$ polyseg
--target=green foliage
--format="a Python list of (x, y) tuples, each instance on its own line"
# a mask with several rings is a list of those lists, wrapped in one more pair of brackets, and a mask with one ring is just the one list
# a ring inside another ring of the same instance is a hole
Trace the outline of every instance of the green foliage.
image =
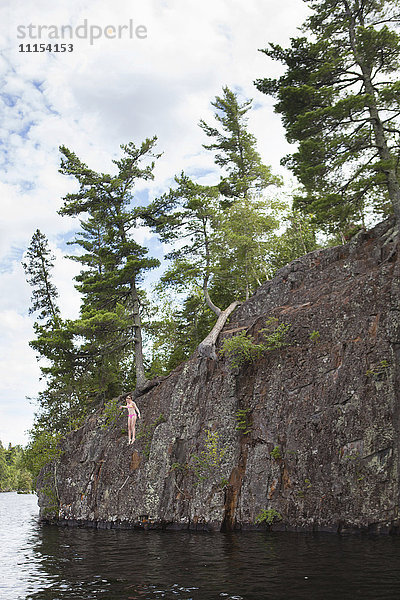
[(216, 314), (236, 300), (245, 300), (262, 283), (268, 279), (270, 272), (266, 259), (274, 232), (279, 225), (277, 217), (282, 205), (261, 197), (261, 193), (267, 186), (281, 183), (262, 162), (256, 150), (256, 139), (247, 130), (247, 113), (250, 109), (251, 101), (240, 104), (235, 93), (224, 87), (222, 97), (217, 97), (213, 103), (217, 128), (201, 121), (200, 125), (213, 142), (205, 147), (215, 152), (215, 163), (224, 170), (219, 185), (207, 186), (195, 182), (183, 172), (175, 178), (176, 185), (140, 212), (143, 219), (160, 237), (163, 242), (176, 245), (166, 257), (172, 262), (161, 278), (161, 284), (157, 289), (168, 287), (184, 295), (181, 308), (168, 312), (164, 319), (157, 319), (149, 328), (152, 340), (158, 336), (154, 343), (154, 354), (150, 369), (151, 374), (165, 373), (188, 357), (209, 332), (216, 320)]
[(282, 457), (282, 455), (279, 446), (275, 446), (271, 452), (270, 451), (270, 456), (276, 460), (280, 460)]
[(283, 520), (282, 519), (282, 515), (275, 509), (263, 509), (257, 516), (255, 520), (255, 524), (259, 524), (266, 523), (267, 525), (271, 525), (275, 522)]
[(33, 289), (29, 313), (39, 312), (38, 319), (43, 322), (48, 326), (52, 327), (56, 326), (60, 318), (60, 313), (57, 303), (58, 292), (51, 280), (52, 280), (51, 272), (54, 266), (55, 256), (50, 252), (48, 241), (45, 235), (37, 228), (32, 238), (31, 243), (25, 254), (22, 264), (26, 275), (27, 280)]
[(261, 357), (265, 349), (264, 344), (255, 344), (253, 340), (248, 335), (246, 332), (243, 331), (229, 338), (224, 340), (220, 353), (221, 356), (226, 356), (229, 360), (232, 368), (238, 368), (247, 363), (252, 362)]
[(261, 158), (256, 149), (256, 138), (247, 129), (247, 114), (251, 107), (252, 100), (248, 100), (239, 105), (237, 95), (225, 85), (222, 96), (217, 96), (211, 104), (215, 109), (214, 117), (217, 123), (217, 127), (207, 125), (204, 120), (200, 120), (200, 126), (206, 134), (214, 142), (204, 147), (215, 152), (215, 162), (227, 172), (227, 177), (221, 177), (219, 188), (220, 192), (228, 199), (237, 198), (248, 198), (251, 193), (263, 191), (270, 184), (280, 184), (280, 178), (272, 176), (271, 169), (262, 163)]
[(265, 351), (272, 351), (286, 346), (287, 342), (286, 337), (291, 325), (286, 323), (282, 323), (278, 324), (278, 319), (274, 317), (271, 317), (266, 320), (264, 328), (259, 331), (263, 335), (265, 342), (264, 340), (263, 346)]
[(309, 338), (312, 342), (318, 343), (320, 340), (320, 335), (319, 331), (315, 330), (314, 330), (310, 333)]
[(278, 216), (282, 207), (281, 203), (255, 197), (249, 198), (240, 197), (230, 203), (218, 214), (217, 246), (217, 259), (214, 274), (214, 283), (222, 286), (228, 282), (231, 289), (231, 299), (246, 300), (271, 275), (271, 270), (266, 260), (271, 252), (275, 242), (274, 233), (279, 225)]
[(133, 363), (133, 347), (137, 385), (145, 383), (140, 312), (141, 294), (138, 287), (144, 272), (160, 265), (158, 260), (147, 257), (148, 250), (137, 243), (136, 231), (139, 226), (140, 207), (134, 208), (135, 199), (133, 190), (138, 180), (153, 180), (154, 159), (159, 157), (153, 151), (157, 138), (146, 139), (138, 148), (132, 143), (121, 145), (123, 157), (112, 161), (118, 170), (116, 175), (97, 173), (89, 168), (72, 152), (63, 145), (60, 149), (62, 156), (60, 172), (75, 178), (79, 185), (78, 192), (66, 194), (60, 214), (80, 218), (81, 227), (72, 243), (79, 245), (82, 251), (71, 258), (81, 264), (83, 268), (77, 278), (77, 288), (83, 295), (81, 318), (74, 323), (74, 335), (84, 340), (81, 349), (91, 364), (91, 371), (96, 380), (96, 385), (103, 394), (98, 400), (115, 394), (113, 374), (121, 370), (114, 368), (130, 356)]
[(188, 358), (210, 331), (215, 321), (215, 314), (207, 307), (200, 289), (193, 289), (181, 303), (177, 303), (175, 294), (168, 294), (163, 290), (157, 288), (157, 297), (152, 307), (153, 318), (151, 322), (144, 322), (144, 329), (152, 344), (152, 358), (147, 374), (149, 378), (161, 375), (166, 375), (179, 364)]
[(114, 398), (105, 403), (102, 414), (104, 421), (101, 425), (102, 430), (113, 426), (117, 420), (121, 415), (121, 411), (119, 407), (119, 403), (117, 398)]
[(285, 49), (273, 43), (263, 52), (270, 58), (284, 64), (286, 72), (277, 79), (259, 79), (256, 83), (259, 90), (276, 98), (275, 111), (281, 114), (288, 141), (297, 145), (297, 150), (282, 161), (292, 171), (303, 186), (303, 191), (295, 197), (295, 207), (308, 213), (321, 228), (330, 231), (345, 230), (351, 225), (363, 224), (364, 215), (371, 210), (378, 214), (386, 214), (392, 210), (399, 216), (400, 196), (398, 178), (399, 95), (398, 72), (400, 61), (400, 35), (395, 30), (398, 19), (398, 0), (362, 2), (358, 0), (314, 0), (307, 3), (313, 12), (301, 28), (305, 36), (291, 39), (291, 47)]
[(239, 409), (235, 414), (237, 423), (236, 430), (241, 432), (243, 436), (251, 432), (251, 422), (250, 415), (251, 409), (247, 408), (245, 409)]
[(25, 453), (23, 448), (19, 445), (15, 446), (9, 445), (7, 450), (3, 447), (0, 441), (0, 492), (11, 491), (23, 491), (28, 492), (33, 489), (33, 483), (31, 474), (26, 467), (25, 462)]
[(271, 267), (271, 276), (279, 269), (296, 259), (320, 247), (316, 239), (317, 227), (312, 221), (312, 216), (302, 214), (299, 210), (282, 207), (284, 211), (281, 217), (281, 224), (286, 226), (283, 232), (278, 235), (274, 234), (270, 239), (270, 247), (268, 253), (269, 263)]
[(60, 448), (59, 443), (63, 436), (58, 432), (51, 432), (44, 430), (40, 431), (36, 430), (36, 431), (31, 432), (31, 440), (26, 449), (24, 459), (24, 463), (35, 479), (38, 475), (41, 469), (52, 460), (57, 459), (61, 456), (63, 452)]
[(142, 212), (142, 216), (160, 237), (161, 241), (171, 244), (182, 239), (185, 243), (172, 251), (166, 257), (172, 261), (170, 266), (161, 278), (162, 283), (173, 287), (179, 291), (185, 290), (190, 282), (202, 287), (203, 279), (206, 274), (210, 275), (215, 259), (215, 248), (216, 240), (215, 225), (219, 209), (218, 200), (218, 190), (212, 186), (204, 186), (194, 182), (182, 172), (180, 176), (175, 177), (176, 187), (157, 199)]
[(270, 238), (279, 224), (276, 218), (277, 205), (269, 199), (262, 198), (261, 194), (268, 186), (281, 184), (280, 178), (273, 175), (269, 166), (264, 165), (256, 148), (256, 138), (248, 131), (247, 114), (251, 110), (252, 101), (248, 100), (240, 104), (236, 93), (224, 86), (222, 96), (217, 96), (211, 104), (215, 108), (214, 117), (217, 126), (206, 124), (204, 120), (200, 120), (200, 126), (211, 140), (211, 144), (203, 146), (214, 152), (216, 164), (223, 169), (218, 188), (220, 196), (216, 227), (217, 241), (217, 259), (215, 264), (214, 281), (226, 286), (229, 281), (233, 288), (229, 304), (235, 299), (247, 299), (256, 288), (269, 277), (266, 265), (266, 256), (271, 245)]
[(195, 454), (192, 455), (190, 465), (199, 483), (208, 479), (219, 482), (218, 483), (222, 489), (227, 483), (227, 479), (223, 473), (223, 459), (228, 449), (227, 446), (222, 444), (219, 433), (210, 429), (206, 429), (206, 436), (203, 447), (199, 455)]
[(40, 392), (37, 399), (40, 408), (35, 416), (35, 425), (32, 432), (41, 431), (45, 428), (63, 433), (74, 430), (78, 421), (85, 416), (88, 406), (81, 396), (86, 375), (85, 362), (82, 354), (78, 353), (74, 343), (71, 322), (62, 320), (57, 304), (58, 293), (51, 281), (54, 258), (50, 252), (46, 237), (37, 229), (25, 254), (23, 264), (28, 282), (33, 288), (30, 312), (38, 313), (34, 328), (36, 338), (28, 344), (37, 352), (37, 358), (41, 363), (41, 373), (47, 384), (46, 389)]
[(80, 218), (80, 229), (71, 243), (79, 246), (80, 252), (69, 258), (81, 264), (82, 270), (76, 278), (76, 287), (83, 297), (79, 319), (66, 321), (62, 319), (56, 302), (58, 293), (51, 281), (54, 258), (49, 249), (47, 239), (39, 230), (35, 232), (23, 263), (28, 281), (33, 288), (31, 311), (38, 314), (34, 327), (36, 338), (29, 343), (42, 361), (41, 370), (47, 384), (46, 389), (39, 393), (37, 400), (39, 407), (32, 432), (32, 445), (41, 444), (44, 429), (63, 435), (75, 429), (85, 416), (108, 398), (118, 396), (124, 389), (143, 384), (145, 380), (143, 360), (140, 307), (144, 304), (144, 293), (138, 287), (144, 272), (159, 265), (158, 260), (147, 257), (147, 250), (136, 242), (136, 229), (140, 226), (138, 210), (134, 205), (133, 189), (138, 180), (149, 180), (153, 178), (155, 138), (146, 140), (137, 149), (133, 143), (122, 145), (122, 159), (112, 161), (117, 168), (117, 175), (97, 173), (89, 168), (72, 152), (64, 146), (60, 148), (62, 156), (60, 172), (75, 179), (79, 186), (78, 192), (66, 194), (60, 214)]
[(291, 325), (284, 323), (278, 324), (278, 319), (271, 317), (266, 320), (265, 325), (260, 331), (264, 341), (261, 343), (256, 344), (253, 340), (247, 333), (243, 331), (229, 338), (224, 340), (220, 351), (220, 355), (225, 356), (229, 359), (232, 368), (238, 368), (247, 363), (252, 362), (260, 358), (264, 353), (285, 347), (287, 344), (286, 337)]

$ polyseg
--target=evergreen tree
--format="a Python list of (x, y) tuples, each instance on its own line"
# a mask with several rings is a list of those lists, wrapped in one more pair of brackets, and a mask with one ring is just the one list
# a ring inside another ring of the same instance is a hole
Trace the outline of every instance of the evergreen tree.
[(157, 300), (152, 321), (146, 325), (146, 332), (152, 343), (152, 358), (150, 366), (151, 376), (166, 375), (191, 355), (212, 328), (215, 322), (215, 314), (207, 307), (201, 288), (195, 288), (186, 294), (182, 302), (177, 302), (176, 295), (169, 295), (164, 285), (160, 284), (156, 289)]
[[(171, 244), (178, 242), (177, 247), (165, 257), (172, 261), (161, 278), (161, 285), (172, 287), (181, 292), (189, 292), (187, 299), (197, 295), (197, 290), (202, 290), (204, 304), (222, 321), (227, 318), (237, 305), (234, 301), (224, 310), (215, 304), (209, 293), (210, 280), (214, 277), (216, 263), (218, 258), (216, 240), (216, 223), (221, 209), (218, 201), (219, 192), (216, 186), (205, 186), (195, 183), (183, 173), (175, 179), (178, 186), (154, 201), (142, 213), (143, 218), (159, 234), (161, 241)], [(152, 326), (151, 331), (157, 330), (161, 335), (172, 340), (171, 332), (180, 330), (179, 326), (172, 329), (166, 321), (162, 327), (160, 323)], [(204, 351), (213, 355), (215, 350), (211, 347)], [(178, 319), (184, 314), (176, 311), (174, 317)], [(191, 348), (193, 339), (185, 346)]]
[(5, 449), (0, 440), (0, 492), (11, 491), (31, 491), (33, 486), (32, 476), (25, 464), (25, 453), (21, 445), (13, 446), (10, 443), (7, 450)]
[(254, 291), (272, 275), (271, 267), (268, 263), (268, 256), (271, 248), (272, 234), (279, 225), (276, 214), (278, 210), (274, 209), (275, 217), (272, 213), (271, 203), (260, 198), (246, 199), (239, 198), (220, 213), (218, 225), (218, 265), (215, 270), (214, 285), (230, 291), (231, 297), (246, 301)]
[(264, 165), (256, 148), (257, 142), (255, 136), (248, 131), (248, 112), (251, 108), (252, 99), (240, 104), (236, 94), (227, 87), (223, 87), (223, 96), (217, 96), (211, 104), (216, 109), (214, 115), (218, 127), (208, 126), (203, 119), (199, 125), (214, 142), (203, 147), (215, 152), (215, 161), (226, 173), (221, 178), (218, 188), (223, 197), (219, 199), (219, 210), (215, 226), (217, 263), (214, 269), (213, 287), (231, 291), (231, 299), (244, 300), (263, 282), (268, 278), (270, 271), (266, 263), (269, 240), (274, 229), (278, 227), (277, 214), (278, 203), (267, 200), (262, 193), (268, 186), (281, 184), (280, 178), (273, 175), (269, 166)]
[(10, 474), (6, 459), (6, 452), (0, 440), (0, 491), (9, 491), (9, 478)]
[(273, 275), (279, 269), (297, 258), (315, 250), (319, 247), (316, 237), (316, 225), (311, 222), (309, 217), (293, 209), (286, 212), (282, 219), (282, 224), (286, 225), (284, 232), (275, 236), (271, 241), (272, 242), (268, 251), (268, 261)]
[(58, 292), (52, 281), (52, 273), (55, 258), (50, 250), (46, 236), (37, 229), (32, 238), (31, 243), (24, 257), (23, 264), (28, 283), (33, 287), (31, 306), (29, 312), (35, 312), (37, 320), (34, 324), (35, 339), (28, 343), (37, 353), (37, 358), (41, 363), (41, 372), (47, 383), (46, 389), (40, 392), (37, 398), (39, 409), (35, 416), (36, 430), (49, 429), (66, 432), (73, 429), (73, 423), (84, 414), (86, 409), (80, 396), (79, 379), (81, 374), (84, 370), (82, 359), (74, 344), (70, 323), (62, 320), (59, 308), (57, 304)]
[[(205, 305), (218, 317), (212, 330), (197, 347), (201, 354), (215, 358), (215, 343), (219, 333), (230, 314), (242, 300), (247, 299), (254, 288), (268, 277), (263, 257), (269, 236), (278, 223), (272, 216), (271, 204), (261, 198), (261, 193), (267, 186), (280, 182), (262, 162), (256, 148), (256, 138), (247, 131), (247, 113), (252, 105), (250, 100), (240, 106), (236, 94), (224, 86), (222, 96), (216, 98), (212, 105), (216, 108), (215, 118), (220, 128), (208, 126), (202, 119), (200, 126), (214, 142), (204, 147), (216, 151), (215, 163), (224, 170), (218, 186), (206, 186), (196, 183), (183, 173), (175, 179), (178, 186), (152, 203), (143, 214), (148, 224), (154, 228), (164, 242), (171, 243), (178, 242), (177, 248), (167, 256), (172, 262), (162, 278), (162, 283), (189, 291), (185, 301), (197, 310), (190, 313), (177, 311), (175, 315), (177, 319), (189, 314), (198, 322), (205, 323), (202, 304), (198, 299), (197, 290), (202, 289)], [(177, 329), (165, 323), (164, 335), (175, 335)], [(190, 327), (186, 320), (185, 331), (199, 332), (198, 326)], [(184, 354), (193, 346), (189, 343), (184, 349), (180, 346)]]
[(171, 265), (162, 276), (161, 283), (176, 287), (180, 291), (186, 289), (188, 285), (195, 285), (203, 289), (205, 301), (212, 311), (219, 314), (220, 310), (215, 306), (210, 297), (208, 287), (209, 281), (212, 275), (216, 260), (216, 241), (215, 224), (220, 210), (218, 200), (219, 193), (216, 187), (199, 185), (194, 182), (183, 173), (174, 179), (179, 186), (156, 200), (143, 212), (143, 216), (159, 235), (162, 242), (172, 244), (179, 242), (178, 249), (172, 251), (165, 257), (172, 261)]
[(56, 326), (60, 319), (60, 312), (57, 304), (58, 292), (51, 280), (52, 279), (51, 272), (54, 266), (55, 256), (51, 253), (46, 237), (38, 228), (32, 237), (31, 243), (26, 253), (22, 265), (25, 271), (27, 281), (33, 288), (29, 313), (38, 312), (37, 318), (43, 323), (52, 327)]
[(237, 94), (225, 86), (222, 96), (217, 96), (211, 104), (216, 109), (214, 115), (218, 127), (208, 125), (204, 120), (200, 120), (200, 126), (206, 135), (215, 141), (203, 147), (215, 152), (215, 163), (225, 171), (226, 175), (220, 176), (219, 191), (228, 199), (240, 198), (249, 199), (251, 194), (260, 192), (268, 186), (280, 183), (280, 179), (272, 175), (270, 167), (263, 164), (256, 148), (256, 137), (248, 131), (247, 126), (248, 119), (247, 114), (251, 108), (252, 100), (248, 100), (239, 105)]
[(84, 267), (77, 279), (79, 291), (83, 294), (81, 320), (75, 324), (76, 330), (86, 341), (85, 350), (98, 356), (105, 378), (110, 371), (110, 358), (117, 364), (122, 352), (134, 345), (136, 384), (138, 391), (146, 386), (143, 352), (139, 285), (145, 271), (159, 265), (158, 260), (147, 257), (147, 249), (135, 242), (135, 229), (138, 225), (138, 215), (132, 205), (134, 201), (133, 188), (138, 180), (148, 180), (153, 178), (154, 161), (142, 167), (142, 160), (159, 156), (152, 153), (157, 138), (145, 140), (137, 149), (133, 143), (121, 146), (123, 157), (119, 160), (112, 160), (118, 170), (116, 175), (97, 173), (90, 169), (72, 152), (61, 146), (62, 159), (60, 172), (74, 177), (79, 182), (79, 191), (66, 196), (60, 214), (81, 217), (81, 230), (74, 241), (86, 252), (74, 258)]
[(298, 144), (298, 149), (283, 160), (304, 186), (305, 194), (296, 199), (296, 206), (313, 214), (316, 222), (326, 228), (346, 228), (350, 222), (360, 223), (369, 208), (384, 214), (391, 208), (400, 224), (399, 145), (400, 85), (398, 81), (400, 54), (399, 34), (393, 29), (399, 22), (399, 5), (397, 0), (306, 0), (313, 12), (302, 28), (310, 36), (292, 39), (290, 48), (286, 49), (274, 44), (262, 51), (269, 57), (286, 65), (286, 72), (278, 79), (261, 79), (256, 82), (257, 89), (278, 99), (274, 109), (282, 115), (288, 141)]

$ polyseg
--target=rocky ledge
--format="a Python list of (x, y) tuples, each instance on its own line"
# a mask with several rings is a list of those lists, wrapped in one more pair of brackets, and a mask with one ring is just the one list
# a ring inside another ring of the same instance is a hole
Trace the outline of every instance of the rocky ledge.
[(400, 422), (399, 418), (400, 312), (400, 265), (392, 219), (367, 232), (360, 233), (347, 245), (316, 251), (290, 263), (234, 313), (219, 338), (219, 348), (225, 338), (246, 331), (257, 343), (263, 339), (262, 330), (270, 316), (289, 326), (285, 346), (266, 352), (238, 369), (220, 355), (217, 361), (195, 355), (138, 400), (142, 413), (135, 445), (127, 445), (125, 416), (110, 417), (110, 406), (90, 416), (82, 427), (66, 437), (62, 444), (62, 455), (43, 469), (37, 482), (42, 521), (97, 527), (151, 527), (223, 530), (268, 527), (281, 530), (362, 531), (399, 532)]

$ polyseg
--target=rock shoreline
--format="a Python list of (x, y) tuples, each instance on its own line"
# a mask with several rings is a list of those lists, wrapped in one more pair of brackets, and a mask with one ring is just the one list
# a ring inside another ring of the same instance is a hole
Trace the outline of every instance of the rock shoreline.
[(400, 263), (392, 218), (387, 220), (342, 246), (315, 251), (287, 265), (233, 313), (218, 342), (244, 329), (258, 342), (267, 317), (290, 324), (287, 347), (266, 353), (254, 362), (239, 369), (232, 369), (226, 359), (215, 361), (195, 355), (139, 399), (142, 416), (135, 445), (127, 446), (125, 417), (118, 418), (110, 427), (104, 427), (104, 415), (99, 411), (63, 441), (61, 458), (45, 467), (37, 480), (41, 520), (46, 522), (97, 527), (136, 527), (205, 530), (257, 530), (267, 527), (282, 531), (310, 531), (399, 533), (400, 434)]

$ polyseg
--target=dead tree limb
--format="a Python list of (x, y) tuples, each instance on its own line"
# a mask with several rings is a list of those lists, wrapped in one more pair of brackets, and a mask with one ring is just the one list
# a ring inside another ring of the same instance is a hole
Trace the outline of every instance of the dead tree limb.
[(240, 302), (236, 301), (228, 306), (225, 310), (221, 311), (215, 324), (212, 330), (206, 337), (199, 345), (197, 349), (200, 356), (210, 358), (214, 360), (217, 360), (215, 345), (218, 337), (227, 320), (230, 315), (240, 304)]

